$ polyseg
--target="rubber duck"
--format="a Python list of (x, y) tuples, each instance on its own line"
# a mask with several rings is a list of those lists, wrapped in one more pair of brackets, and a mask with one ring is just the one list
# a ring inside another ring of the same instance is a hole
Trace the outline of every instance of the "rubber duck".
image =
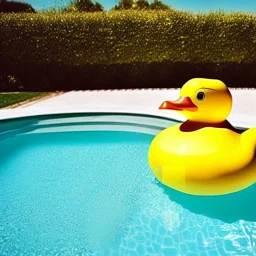
[(233, 193), (248, 187), (256, 182), (256, 160), (255, 156), (256, 142), (256, 128), (251, 128), (245, 131), (234, 128), (226, 119), (230, 113), (232, 108), (232, 96), (226, 85), (221, 81), (216, 79), (194, 78), (185, 83), (180, 91), (180, 98), (175, 101), (164, 101), (158, 109), (165, 110), (171, 110), (178, 111), (188, 119), (183, 123), (172, 126), (160, 132), (153, 140), (149, 148), (148, 157), (150, 167), (158, 180), (164, 184), (172, 188), (188, 194), (199, 195), (219, 195)]

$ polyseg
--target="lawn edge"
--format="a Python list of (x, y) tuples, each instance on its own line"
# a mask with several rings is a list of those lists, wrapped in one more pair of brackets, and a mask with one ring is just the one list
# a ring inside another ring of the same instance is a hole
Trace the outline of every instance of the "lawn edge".
[(28, 100), (16, 103), (5, 107), (1, 108), (0, 109), (12, 109), (27, 105), (27, 106), (40, 102), (49, 98), (51, 98), (59, 95), (64, 94), (64, 91), (55, 91), (57, 92), (50, 93), (44, 96), (40, 96), (34, 97)]

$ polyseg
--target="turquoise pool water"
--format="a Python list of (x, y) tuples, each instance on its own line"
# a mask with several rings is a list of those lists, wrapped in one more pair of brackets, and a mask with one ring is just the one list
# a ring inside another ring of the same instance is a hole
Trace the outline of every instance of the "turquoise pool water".
[[(89, 124), (77, 119), (70, 128), (70, 119), (69, 118), (22, 121), (18, 129), (14, 129), (14, 122), (3, 124), (8, 130), (0, 132), (0, 255), (159, 255), (222, 255), (256, 255), (256, 185), (237, 193), (225, 196), (211, 197), (190, 196), (173, 190), (164, 186), (157, 181), (149, 168), (147, 160), (147, 152), (154, 135), (141, 132), (136, 124), (125, 124), (134, 127), (136, 131), (115, 131), (114, 127), (101, 122), (97, 124), (99, 130), (82, 129)], [(164, 120), (163, 125), (174, 124)], [(164, 128), (154, 126), (155, 130)], [(143, 120), (143, 126), (149, 128)], [(95, 127), (95, 118), (92, 123)]]

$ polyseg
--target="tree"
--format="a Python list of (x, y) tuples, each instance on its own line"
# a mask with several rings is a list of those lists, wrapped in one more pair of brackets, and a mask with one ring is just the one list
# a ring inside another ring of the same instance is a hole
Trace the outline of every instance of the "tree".
[(68, 6), (63, 9), (64, 12), (74, 11), (83, 12), (93, 12), (104, 11), (104, 9), (101, 4), (100, 5), (97, 1), (95, 4), (90, 0), (73, 0)]
[(113, 8), (116, 10), (121, 10), (126, 9), (124, 10), (131, 9), (132, 9), (134, 4), (134, 1), (132, 0), (119, 0), (119, 1), (115, 7)]
[(104, 9), (102, 5), (100, 3), (96, 2), (94, 6), (94, 11), (96, 12), (100, 11), (104, 11)]
[(149, 4), (147, 0), (137, 0), (135, 4), (135, 9), (148, 9), (150, 5)]
[(15, 13), (24, 12), (33, 13), (37, 12), (35, 10), (30, 4), (22, 2), (14, 1), (9, 2), (5, 0), (0, 0), (0, 13)]
[(150, 5), (150, 9), (157, 10), (169, 10), (170, 8), (171, 7), (161, 2), (161, 0), (153, 0), (153, 1)]
[(75, 0), (74, 2), (74, 6), (78, 11), (89, 12), (93, 11), (94, 5), (91, 1), (92, 0)]

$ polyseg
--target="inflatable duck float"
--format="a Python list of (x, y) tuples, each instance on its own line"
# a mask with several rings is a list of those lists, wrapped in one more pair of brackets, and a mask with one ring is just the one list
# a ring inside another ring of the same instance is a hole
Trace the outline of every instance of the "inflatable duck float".
[(161, 104), (160, 109), (178, 111), (186, 117), (187, 121), (181, 124), (177, 124), (162, 131), (153, 139), (149, 149), (149, 164), (153, 172), (159, 181), (168, 186), (179, 191), (189, 194), (198, 195), (219, 195), (232, 193), (243, 189), (251, 185), (256, 182), (256, 159), (255, 155), (256, 145), (256, 128), (252, 128), (245, 131), (234, 128), (226, 119), (231, 111), (232, 105), (232, 97), (227, 87), (222, 81), (213, 79), (195, 78), (185, 83), (180, 92), (180, 98), (174, 102), (166, 101)]

